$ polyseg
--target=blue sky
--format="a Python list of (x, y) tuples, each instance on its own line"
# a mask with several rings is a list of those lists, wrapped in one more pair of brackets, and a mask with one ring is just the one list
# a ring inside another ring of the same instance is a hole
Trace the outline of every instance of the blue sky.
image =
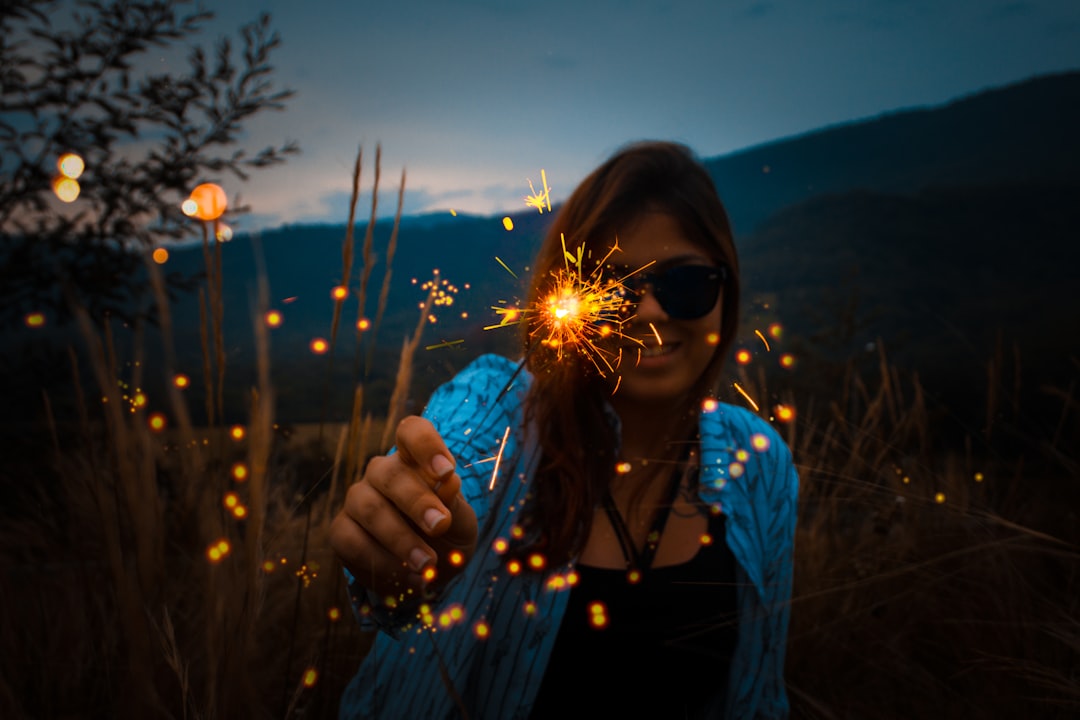
[(206, 34), (207, 41), (268, 10), (284, 42), (274, 59), (277, 80), (298, 93), (285, 112), (266, 115), (249, 125), (251, 146), (289, 139), (299, 141), (303, 154), (242, 184), (226, 178), (225, 189), (253, 208), (240, 229), (275, 226), (287, 222), (345, 222), (352, 162), (360, 145), (365, 151), (364, 188), (370, 189), (375, 143), (383, 146), (383, 207), (391, 211), (401, 170), (408, 171), (406, 212), (455, 210), (491, 214), (523, 209), (529, 179), (538, 184), (544, 167), (554, 200), (565, 196), (586, 173), (620, 145), (643, 137), (685, 141), (703, 156), (721, 155), (777, 139), (902, 108), (940, 104), (973, 92), (1049, 72), (1080, 68), (1080, 3), (1075, 0), (689, 0), (620, 0), (525, 2), (490, 0), (362, 0), (358, 2), (238, 0), (207, 5), (219, 15)]

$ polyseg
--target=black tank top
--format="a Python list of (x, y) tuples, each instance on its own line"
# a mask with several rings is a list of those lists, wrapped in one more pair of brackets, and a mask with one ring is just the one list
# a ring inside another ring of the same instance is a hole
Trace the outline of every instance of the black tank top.
[(701, 547), (691, 560), (682, 564), (653, 568), (636, 584), (629, 583), (626, 570), (576, 566), (580, 581), (571, 589), (569, 601), (531, 716), (532, 720), (572, 717), (633, 717), (686, 718), (719, 717), (726, 692), (730, 662), (737, 636), (736, 611), (735, 559), (724, 540), (724, 515), (710, 515), (708, 532), (714, 541)]

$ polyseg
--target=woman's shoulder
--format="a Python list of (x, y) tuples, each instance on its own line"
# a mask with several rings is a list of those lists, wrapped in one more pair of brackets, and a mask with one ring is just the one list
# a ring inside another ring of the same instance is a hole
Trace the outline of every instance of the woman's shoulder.
[(473, 360), (448, 382), (438, 388), (429, 401), (426, 415), (456, 415), (476, 413), (497, 404), (508, 410), (520, 406), (531, 379), (527, 372), (522, 369), (520, 364), (500, 355), (484, 354)]
[(766, 444), (787, 448), (777, 430), (766, 420), (759, 415), (743, 407), (721, 402), (711, 402), (706, 404), (701, 416), (701, 427), (703, 435), (711, 436), (715, 439), (727, 440), (735, 449), (742, 448), (760, 447)]

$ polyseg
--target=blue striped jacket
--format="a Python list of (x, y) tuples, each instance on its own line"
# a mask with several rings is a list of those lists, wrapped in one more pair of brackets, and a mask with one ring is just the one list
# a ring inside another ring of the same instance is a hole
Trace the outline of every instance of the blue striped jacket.
[[(485, 354), (434, 393), (424, 413), (438, 429), (455, 457), (464, 495), (476, 511), (481, 530), (476, 555), (420, 619), (418, 602), (405, 602), (391, 610), (348, 577), (350, 593), (358, 618), (366, 628), (381, 630), (341, 699), (340, 718), (414, 718), (527, 719), (567, 606), (568, 586), (564, 579), (571, 566), (511, 573), (502, 552), (524, 503), (540, 453), (530, 431), (521, 432), (523, 398), (531, 378), (524, 372), (503, 392), (518, 365), (499, 356)], [(726, 516), (726, 540), (737, 561), (738, 639), (730, 670), (724, 718), (782, 718), (789, 714), (783, 672), (791, 590), (797, 478), (788, 448), (768, 423), (742, 408), (720, 404), (700, 414), (702, 464), (699, 495), (704, 502), (719, 505)]]

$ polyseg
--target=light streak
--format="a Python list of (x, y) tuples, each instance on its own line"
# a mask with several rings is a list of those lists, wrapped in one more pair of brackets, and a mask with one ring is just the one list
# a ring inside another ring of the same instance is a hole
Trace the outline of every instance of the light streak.
[(622, 376), (620, 375), (616, 378), (616, 383), (614, 388), (612, 391), (612, 396), (616, 393), (619, 388), (621, 384), (621, 380)]
[(457, 339), (459, 340), (448, 341), (426, 346), (424, 350), (432, 350), (450, 347), (460, 344), (464, 343), (466, 341), (463, 339)]
[(754, 401), (746, 391), (742, 389), (740, 385), (736, 381), (733, 386), (750, 404), (756, 412), (760, 409), (756, 402)]
[(663, 344), (662, 338), (653, 323), (649, 322), (648, 324), (653, 333), (657, 340), (658, 345), (662, 346)]
[(755, 333), (761, 340), (765, 346), (767, 352), (771, 351), (768, 341), (760, 330), (755, 329)]
[(501, 259), (497, 256), (495, 256), (495, 260), (512, 276), (516, 279), (518, 279), (518, 277), (510, 267)]
[(497, 455), (495, 461), (495, 465), (492, 474), (491, 481), (489, 485), (489, 491), (493, 490), (495, 485), (504, 450), (507, 442), (510, 430), (510, 426), (507, 426)]

